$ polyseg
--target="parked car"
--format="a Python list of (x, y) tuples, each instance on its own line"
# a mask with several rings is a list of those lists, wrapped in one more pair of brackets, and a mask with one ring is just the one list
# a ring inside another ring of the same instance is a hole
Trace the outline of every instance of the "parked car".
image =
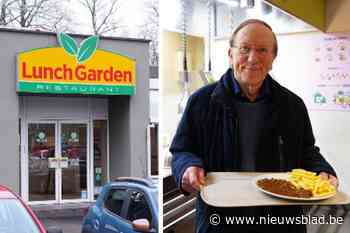
[(158, 214), (159, 210), (158, 203), (158, 189), (155, 183), (148, 180), (136, 178), (118, 178), (118, 179), (103, 186), (100, 194), (94, 205), (90, 207), (88, 212), (83, 221), (82, 229), (82, 233), (102, 233), (121, 232), (125, 233), (146, 232), (158, 232)]
[(55, 227), (53, 228), (45, 229), (43, 225), (30, 208), (17, 194), (13, 192), (8, 188), (4, 186), (0, 185), (0, 232), (13, 233), (62, 233), (61, 229)]

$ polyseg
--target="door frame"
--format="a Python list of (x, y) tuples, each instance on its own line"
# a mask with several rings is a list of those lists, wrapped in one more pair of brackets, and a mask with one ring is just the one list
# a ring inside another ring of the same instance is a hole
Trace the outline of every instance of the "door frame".
[(91, 148), (89, 147), (92, 147), (90, 141), (91, 137), (90, 134), (90, 130), (91, 126), (88, 120), (59, 120), (57, 121), (58, 127), (58, 137), (59, 135), (58, 144), (58, 151), (60, 155), (62, 154), (61, 141), (62, 124), (85, 124), (86, 126), (86, 158), (86, 181), (87, 195), (86, 199), (79, 198), (77, 199), (63, 199), (62, 188), (62, 168), (58, 169), (59, 177), (58, 182), (57, 182), (59, 186), (58, 191), (58, 198), (56, 201), (59, 203), (67, 203), (89, 201), (91, 190), (90, 182), (89, 182), (91, 175), (90, 162), (91, 164), (91, 157), (93, 157), (93, 154), (89, 153), (91, 152)]
[[(67, 203), (89, 201), (93, 200), (92, 186), (93, 182), (91, 174), (91, 167), (93, 167), (93, 153), (91, 153), (93, 146), (90, 141), (93, 141), (93, 123), (88, 120), (67, 120), (63, 119), (41, 120), (30, 120), (25, 121), (21, 121), (21, 143), (22, 141), (21, 150), (21, 195), (23, 199), (31, 204), (46, 204)], [(62, 173), (61, 168), (56, 169), (55, 174), (55, 200), (39, 201), (29, 201), (29, 162), (28, 145), (29, 147), (28, 138), (28, 130), (29, 124), (55, 124), (55, 154), (56, 156), (61, 154), (61, 143), (60, 141), (61, 125), (65, 123), (80, 124), (86, 124), (87, 148), (86, 152), (87, 154), (87, 169), (87, 199), (62, 199), (62, 188), (61, 184), (62, 180)]]
[[(57, 203), (57, 182), (55, 182), (55, 198), (54, 200), (41, 201), (35, 201), (29, 202), (29, 149), (28, 151), (29, 143), (28, 132), (29, 124), (53, 124), (55, 128), (55, 154), (57, 154), (56, 148), (57, 142), (57, 121), (53, 120), (30, 120), (26, 122), (23, 122), (24, 127), (22, 127), (22, 131), (21, 134), (23, 141), (22, 139), (21, 168), (21, 195), (24, 200), (30, 203), (44, 204), (48, 204)], [(57, 180), (57, 171), (55, 171), (55, 181)]]

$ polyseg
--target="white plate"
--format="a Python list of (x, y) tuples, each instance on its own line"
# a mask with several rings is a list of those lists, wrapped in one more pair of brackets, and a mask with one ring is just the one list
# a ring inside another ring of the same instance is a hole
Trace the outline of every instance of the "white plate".
[(258, 186), (257, 181), (263, 179), (272, 179), (270, 178), (278, 179), (282, 179), (287, 180), (287, 178), (288, 176), (286, 172), (285, 174), (270, 174), (260, 175), (254, 178), (253, 181), (253, 185), (259, 190), (269, 195), (270, 195), (281, 198), (290, 200), (305, 201), (317, 201), (327, 199), (332, 197), (337, 194), (336, 193), (336, 192), (331, 194), (319, 197), (314, 197), (306, 198), (289, 196), (278, 194), (265, 190)]

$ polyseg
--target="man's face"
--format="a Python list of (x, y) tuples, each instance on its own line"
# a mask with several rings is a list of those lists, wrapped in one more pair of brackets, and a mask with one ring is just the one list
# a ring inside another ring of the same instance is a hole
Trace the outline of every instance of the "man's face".
[(229, 49), (230, 62), (232, 65), (235, 73), (235, 77), (241, 85), (252, 87), (260, 87), (270, 69), (271, 70), (275, 55), (273, 50), (274, 46), (274, 40), (272, 32), (264, 26), (258, 23), (253, 23), (245, 26), (238, 32), (235, 38), (233, 47)]

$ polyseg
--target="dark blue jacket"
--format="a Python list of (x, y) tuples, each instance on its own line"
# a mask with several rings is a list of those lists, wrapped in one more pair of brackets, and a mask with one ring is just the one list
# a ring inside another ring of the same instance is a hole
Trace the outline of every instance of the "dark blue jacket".
[[(172, 171), (179, 189), (184, 171), (191, 166), (203, 167), (206, 172), (225, 172), (240, 171), (240, 155), (238, 145), (238, 119), (235, 108), (235, 98), (233, 98), (233, 73), (230, 68), (219, 81), (198, 90), (189, 98), (187, 105), (170, 148), (170, 152), (173, 154), (172, 165)], [(259, 153), (255, 161), (255, 171), (262, 172), (289, 171), (294, 168), (302, 168), (317, 172), (325, 171), (335, 176), (335, 172), (319, 152), (319, 148), (315, 146), (315, 140), (307, 110), (301, 98), (279, 84), (268, 75), (267, 79), (271, 90), (270, 120), (263, 126), (262, 135), (260, 140)], [(301, 216), (301, 207), (277, 207), (217, 208), (206, 205), (198, 195), (197, 201), (196, 224), (196, 232), (235, 232), (231, 226), (224, 226), (220, 225), (216, 227), (210, 226), (208, 218), (212, 212), (230, 215), (250, 215), (259, 216), (263, 215), (290, 216)], [(305, 226), (284, 226), (275, 226), (275, 230), (289, 230), (286, 232), (305, 232)], [(255, 228), (251, 226), (235, 226), (238, 232), (248, 232), (245, 227), (250, 227), (251, 232), (262, 232), (262, 226)], [(270, 226), (264, 226), (268, 231)]]

